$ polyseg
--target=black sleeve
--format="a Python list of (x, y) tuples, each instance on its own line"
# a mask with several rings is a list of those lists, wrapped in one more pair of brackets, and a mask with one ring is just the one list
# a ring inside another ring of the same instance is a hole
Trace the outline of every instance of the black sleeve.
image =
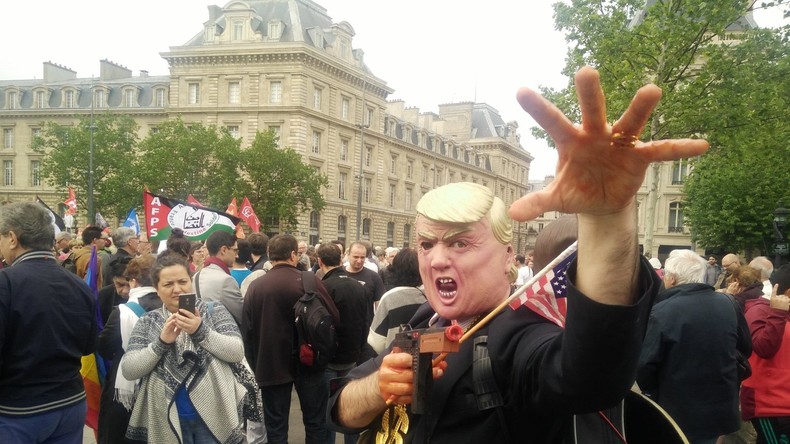
[(105, 326), (105, 327), (99, 335), (97, 350), (105, 359), (113, 359), (115, 354), (120, 351), (122, 352), (122, 342), (120, 330), (120, 311), (118, 307), (114, 307)]

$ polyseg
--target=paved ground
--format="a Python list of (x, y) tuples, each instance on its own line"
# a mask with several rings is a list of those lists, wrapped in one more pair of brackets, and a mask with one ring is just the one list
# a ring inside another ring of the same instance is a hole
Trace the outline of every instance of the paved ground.
[[(304, 430), (299, 402), (295, 392), (293, 390), (289, 422), (289, 442), (295, 444), (304, 443), (305, 439)], [(94, 437), (93, 430), (86, 427), (84, 433), (83, 444), (96, 444), (96, 441)], [(343, 435), (337, 434), (336, 443), (343, 444)]]

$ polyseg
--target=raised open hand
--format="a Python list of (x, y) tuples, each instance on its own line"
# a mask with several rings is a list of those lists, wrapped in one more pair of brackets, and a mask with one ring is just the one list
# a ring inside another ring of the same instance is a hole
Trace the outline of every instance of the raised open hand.
[(528, 112), (555, 142), (559, 156), (555, 180), (544, 190), (529, 194), (514, 202), (509, 211), (511, 218), (522, 221), (532, 219), (547, 211), (601, 215), (611, 214), (626, 208), (633, 200), (644, 179), (647, 167), (651, 162), (671, 160), (696, 156), (705, 152), (708, 146), (706, 141), (698, 139), (673, 139), (643, 142), (637, 140), (651, 114), (661, 97), (661, 89), (652, 84), (638, 90), (629, 106), (616, 123), (607, 124), (605, 99), (597, 70), (586, 67), (578, 71), (575, 77), (579, 102), (582, 114), (582, 125), (575, 125), (555, 106), (533, 90), (524, 87), (518, 91), (517, 99), (524, 110)]

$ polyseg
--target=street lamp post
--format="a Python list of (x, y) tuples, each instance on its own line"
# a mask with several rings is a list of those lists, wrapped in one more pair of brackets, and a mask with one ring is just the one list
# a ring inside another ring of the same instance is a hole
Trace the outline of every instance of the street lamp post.
[(360, 232), (362, 223), (361, 220), (362, 198), (363, 184), (364, 177), (363, 172), (363, 168), (365, 152), (364, 135), (364, 130), (369, 126), (364, 124), (357, 124), (355, 125), (360, 131), (360, 135), (361, 144), (359, 165), (358, 178), (358, 193), (356, 213), (356, 236), (355, 241), (359, 241), (361, 239)]
[(91, 87), (91, 103), (90, 124), (89, 129), (90, 133), (89, 144), (89, 158), (87, 198), (88, 225), (95, 225), (95, 216), (93, 196), (94, 162), (94, 133), (96, 129), (94, 122), (94, 111), (95, 93)]
[(782, 255), (787, 255), (790, 251), (788, 248), (788, 244), (784, 232), (785, 227), (786, 227), (788, 214), (790, 214), (790, 210), (784, 208), (783, 202), (781, 200), (777, 202), (777, 207), (774, 211), (773, 216), (774, 214), (773, 222), (775, 238), (776, 242), (774, 244), (775, 261), (774, 265), (776, 269), (782, 264)]

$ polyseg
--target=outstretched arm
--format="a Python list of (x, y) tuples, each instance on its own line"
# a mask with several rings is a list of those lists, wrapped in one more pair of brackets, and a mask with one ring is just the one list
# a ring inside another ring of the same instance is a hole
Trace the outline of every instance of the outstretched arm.
[(633, 302), (637, 262), (637, 228), (635, 196), (644, 179), (647, 168), (651, 162), (673, 160), (701, 155), (709, 145), (703, 140), (677, 139), (641, 142), (638, 137), (661, 97), (661, 89), (652, 84), (638, 90), (631, 103), (616, 123), (607, 124), (605, 99), (597, 70), (585, 66), (575, 76), (583, 124), (575, 125), (566, 118), (558, 108), (534, 91), (526, 88), (519, 90), (517, 98), (521, 105), (554, 140), (559, 156), (555, 180), (544, 190), (524, 196), (510, 207), (510, 216), (519, 221), (532, 219), (545, 212), (554, 210), (579, 215), (577, 288), (590, 298), (602, 303), (625, 305)]

